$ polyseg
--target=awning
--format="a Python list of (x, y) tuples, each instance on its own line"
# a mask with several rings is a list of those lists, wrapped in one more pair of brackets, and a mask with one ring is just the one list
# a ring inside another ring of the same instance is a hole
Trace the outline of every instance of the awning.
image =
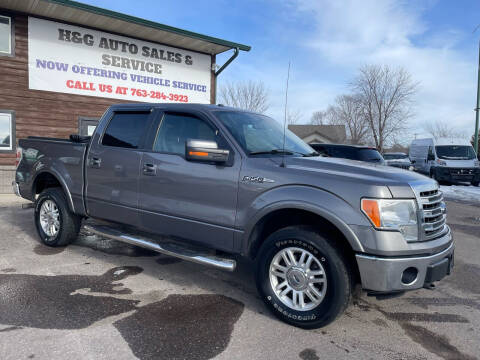
[(248, 52), (252, 47), (185, 30), (105, 9), (69, 0), (2, 0), (0, 4), (1, 8), (24, 13), (29, 15), (42, 17), (98, 29), (105, 31), (142, 39), (199, 52), (215, 55), (236, 48)]

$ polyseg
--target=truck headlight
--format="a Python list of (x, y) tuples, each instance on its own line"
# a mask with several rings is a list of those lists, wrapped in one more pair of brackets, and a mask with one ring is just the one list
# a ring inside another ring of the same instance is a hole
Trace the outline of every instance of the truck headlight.
[(382, 230), (392, 230), (401, 232), (406, 241), (414, 241), (418, 240), (418, 228), (417, 221), (416, 204), (414, 200), (406, 200), (402, 199), (398, 200), (390, 199), (362, 199), (361, 204), (361, 208), (364, 213), (376, 228)]
[(441, 166), (445, 166), (447, 165), (445, 161), (437, 159), (436, 162), (437, 165)]

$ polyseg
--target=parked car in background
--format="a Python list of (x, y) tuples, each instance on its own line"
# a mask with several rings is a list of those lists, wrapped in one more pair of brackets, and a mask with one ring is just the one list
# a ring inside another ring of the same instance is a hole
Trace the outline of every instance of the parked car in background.
[(470, 143), (466, 139), (444, 138), (427, 138), (425, 139), (416, 139), (412, 141), (409, 154), (411, 160), (416, 171), (426, 174), (438, 181), (454, 182), (452, 181), (470, 182), (473, 186), (478, 186), (480, 182), (480, 164), (474, 149)]
[(400, 152), (390, 152), (388, 153), (383, 153), (383, 157), (386, 165), (400, 168), (409, 170), (413, 170), (413, 167), (408, 155), (404, 153)]
[(343, 158), (360, 161), (376, 163), (381, 165), (385, 165), (384, 159), (380, 153), (375, 148), (367, 146), (357, 145), (331, 144), (326, 144), (323, 143), (319, 144), (308, 144), (320, 154), (325, 156), (337, 158)]

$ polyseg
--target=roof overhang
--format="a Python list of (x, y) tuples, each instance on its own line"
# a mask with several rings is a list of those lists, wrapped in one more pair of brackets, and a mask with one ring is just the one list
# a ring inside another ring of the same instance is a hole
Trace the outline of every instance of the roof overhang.
[(0, 4), (1, 8), (24, 13), (34, 16), (42, 17), (98, 29), (105, 31), (155, 42), (194, 51), (215, 55), (236, 48), (248, 52), (252, 47), (185, 30), (124, 14), (70, 0), (2, 0)]

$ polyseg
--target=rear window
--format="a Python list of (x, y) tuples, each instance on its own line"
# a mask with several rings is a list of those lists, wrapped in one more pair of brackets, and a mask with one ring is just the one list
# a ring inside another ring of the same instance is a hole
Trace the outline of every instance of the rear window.
[(108, 146), (127, 148), (138, 149), (143, 135), (149, 122), (148, 121), (151, 112), (120, 112), (114, 114), (108, 125), (102, 140), (102, 144)]
[(332, 157), (340, 158), (344, 158), (354, 160), (358, 160), (358, 158), (357, 149), (352, 147), (335, 146), (333, 147), (328, 148), (328, 154)]
[(408, 155), (404, 154), (384, 154), (383, 157), (386, 160), (392, 160), (403, 159), (407, 159), (408, 157)]
[(371, 162), (380, 162), (384, 161), (380, 153), (375, 149), (370, 149), (366, 148), (368, 149), (360, 149), (358, 153), (358, 159), (362, 161)]

